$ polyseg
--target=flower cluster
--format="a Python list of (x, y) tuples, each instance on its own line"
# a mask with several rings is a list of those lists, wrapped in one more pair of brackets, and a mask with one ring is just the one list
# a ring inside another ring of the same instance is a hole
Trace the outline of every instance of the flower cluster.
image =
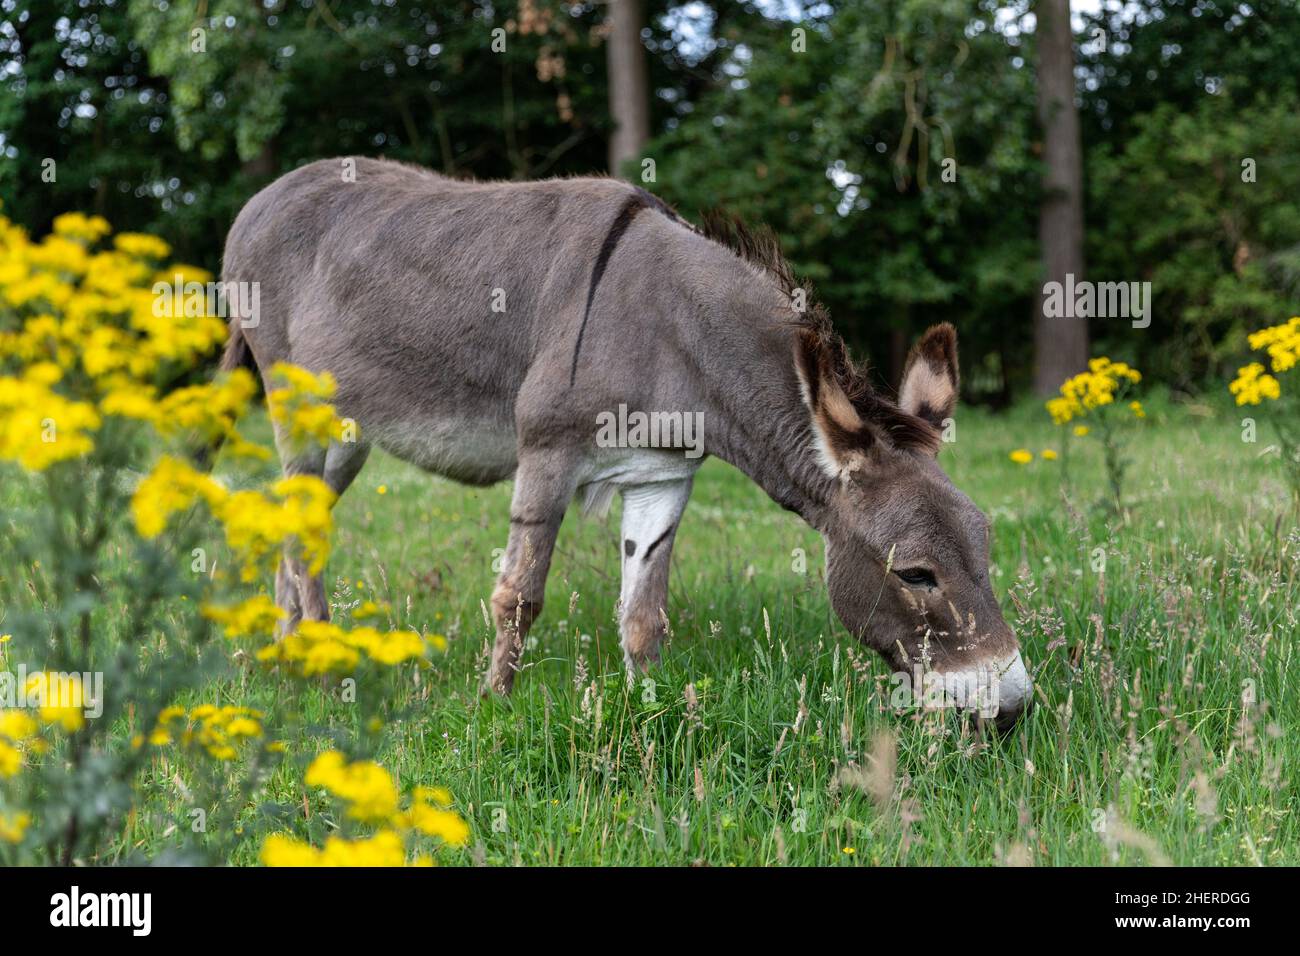
[[(348, 839), (336, 836), (328, 837), (323, 848), (319, 850), (306, 842), (284, 834), (273, 834), (264, 841), (260, 857), (263, 864), (269, 867), (401, 867), (406, 865), (406, 849), (400, 834), (392, 830), (384, 830), (368, 838)], [(429, 865), (428, 857), (419, 857), (417, 865)]]
[(51, 388), (63, 377), (63, 370), (53, 363), (43, 362), (28, 367), (16, 376), (0, 376), (0, 459), (14, 461), (30, 471), (42, 471), (56, 462), (89, 454), (93, 447), (92, 433), (101, 425), (101, 418), (93, 403), (68, 399)]
[(1286, 372), (1300, 363), (1300, 316), (1293, 316), (1285, 323), (1258, 331), (1248, 337), (1249, 346), (1254, 350), (1265, 350), (1270, 357), (1272, 370), (1276, 373)]
[(1286, 322), (1251, 334), (1248, 338), (1251, 349), (1267, 352), (1268, 368), (1258, 360), (1238, 369), (1237, 377), (1228, 385), (1237, 405), (1259, 405), (1266, 401), (1281, 403), (1276, 413), (1270, 416), (1278, 441), (1283, 472), (1290, 485), (1296, 505), (1300, 506), (1300, 431), (1296, 431), (1297, 419), (1290, 405), (1294, 404), (1294, 395), (1289, 391), (1284, 401), (1280, 382), (1276, 376), (1294, 369), (1300, 361), (1300, 316), (1294, 316)]
[[(23, 699), (31, 706), (27, 709), (9, 708), (0, 710), (0, 781), (14, 778), (22, 771), (28, 754), (37, 755), (45, 753), (50, 747), (43, 737), (41, 724), (70, 733), (80, 730), (85, 724), (84, 706), (87, 702), (80, 678), (76, 675), (37, 672), (28, 677), (22, 688)], [(6, 812), (0, 808), (0, 843), (16, 844), (22, 841), (32, 821), (31, 814), (25, 811)]]
[(214, 478), (173, 457), (163, 456), (137, 487), (130, 504), (137, 532), (144, 538), (158, 537), (174, 514), (184, 512), (201, 500), (222, 526), (227, 544), (239, 559), (243, 580), (253, 580), (260, 573), (277, 568), (285, 540), (295, 541), (312, 574), (320, 573), (328, 557), (332, 524), (330, 511), (336, 496), (324, 481), (312, 475), (289, 476), (273, 483), (267, 491), (249, 489), (232, 492)]
[(252, 393), (251, 381), (194, 387), (187, 395), (171, 395), (160, 405), (157, 390), (216, 349), (226, 337), (225, 323), (215, 315), (185, 314), (183, 305), (154, 293), (154, 285), (175, 279), (206, 283), (211, 274), (191, 267), (159, 268), (170, 249), (161, 239), (137, 234), (120, 234), (111, 248), (96, 248), (111, 229), (103, 219), (74, 213), (56, 217), (52, 235), (33, 243), (22, 228), (0, 215), (0, 457), (37, 472), (64, 460), (88, 455), (107, 416), (147, 419), (162, 427), (180, 429), (198, 425), (205, 434), (225, 433)]
[[(193, 436), (210, 443), (224, 441), (232, 452), (266, 458), (270, 451), (245, 441), (233, 426), (257, 392), (255, 377), (241, 369), (210, 383), (173, 388), (176, 377), (219, 346), (227, 334), (224, 321), (156, 291), (174, 278), (205, 282), (211, 274), (183, 266), (160, 271), (156, 264), (171, 251), (165, 242), (152, 236), (127, 233), (116, 236), (112, 249), (94, 249), (111, 230), (103, 218), (69, 214), (57, 218), (53, 235), (33, 244), (22, 229), (0, 216), (0, 372), (0, 446), (0, 459), (15, 461), (30, 471), (43, 470), (60, 461), (88, 456), (95, 450), (95, 434), (111, 418), (147, 423), (160, 437)], [(229, 546), (239, 554), (246, 581), (277, 563), (285, 540), (295, 540), (314, 574), (326, 563), (333, 494), (322, 480), (311, 476), (288, 477), (268, 489), (233, 492), (174, 457), (163, 456), (137, 489), (131, 508), (139, 534), (150, 539), (163, 532), (170, 517), (202, 500), (222, 525)], [(332, 407), (312, 405), (314, 398), (333, 392), (332, 381), (286, 365), (276, 365), (277, 374), (290, 382), (291, 431), (325, 442), (339, 429)]]
[[(431, 649), (446, 650), (446, 639), (441, 635), (422, 636), (410, 629), (382, 630), (372, 626), (355, 626), (348, 630), (328, 622), (302, 620), (282, 639), (257, 650), (256, 657), (264, 663), (286, 665), (304, 677), (328, 674), (344, 675), (353, 673), (363, 660), (383, 666), (393, 667), (411, 661), (425, 661)], [(270, 635), (285, 615), (266, 595), (258, 595), (226, 608), (208, 605), (203, 608), (204, 615), (221, 625), (229, 638)], [(368, 600), (353, 610), (352, 617), (357, 620), (376, 617), (385, 612), (385, 608)]]
[(39, 727), (36, 720), (26, 711), (14, 709), (0, 711), (0, 779), (11, 778), (20, 772), (24, 763), (23, 752), (31, 746), (40, 746), (40, 742), (37, 738)]
[(15, 844), (21, 842), (31, 822), (31, 814), (24, 811), (19, 811), (10, 813), (0, 812), (0, 842)]
[(1236, 405), (1259, 405), (1264, 399), (1275, 400), (1280, 397), (1280, 384), (1277, 378), (1267, 373), (1264, 366), (1257, 361), (1238, 369), (1238, 377), (1229, 384), (1229, 390), (1236, 398)]
[[(287, 551), (297, 571), (320, 574), (328, 557), (335, 495), (319, 477), (295, 474), (273, 482), (227, 483), (189, 462), (219, 445), (236, 457), (270, 458), (270, 450), (245, 440), (235, 426), (259, 391), (256, 376), (240, 368), (206, 383), (200, 371), (226, 339), (227, 323), (218, 313), (226, 295), (202, 269), (166, 264), (171, 248), (157, 236), (113, 232), (104, 218), (73, 213), (56, 218), (52, 235), (38, 241), (0, 214), (0, 486), (12, 478), (29, 486), (46, 519), (0, 538), (45, 572), (26, 605), (13, 608), (14, 635), (0, 635), (0, 663), (13, 639), (24, 657), (40, 648), (50, 668), (25, 681), (25, 707), (3, 701), (0, 718), (0, 849), (20, 860), (102, 858), (118, 823), (138, 810), (138, 768), (153, 746), (178, 748), (178, 758), (211, 757), (187, 784), (212, 789), (195, 802), (244, 807), (260, 778), (229, 765), (245, 754), (280, 752), (273, 715), (239, 705), (166, 706), (213, 668), (220, 655), (202, 653), (205, 626), (180, 605), (168, 609), (167, 654), (138, 653), (115, 645), (150, 627), (154, 605), (115, 599), (142, 587), (151, 599), (199, 597), (198, 610), (233, 639), (252, 637), (268, 644), (256, 656), (294, 676), (340, 673), (362, 664), (422, 663), (446, 639), (370, 626), (385, 610), (370, 601), (353, 610), (353, 631), (323, 622), (303, 621), (279, 645), (265, 642), (286, 616), (265, 594), (240, 601), (228, 592), (232, 581), (276, 572)], [(378, 765), (330, 759), (315, 764), (310, 780), (346, 803), (345, 834), (333, 836), (321, 851), (281, 834), (266, 843), (265, 855), (296, 854), (297, 862), (406, 862), (433, 838), (463, 844), (469, 831), (441, 792), (418, 790), (406, 800)], [(336, 387), (331, 375), (277, 363), (268, 373), (269, 403), (277, 440), (289, 445), (357, 441), (355, 422), (340, 420), (330, 403)], [(167, 549), (139, 549), (141, 543), (181, 529), (195, 511), (212, 520), (232, 557), (233, 574), (214, 569), (195, 582)], [(75, 671), (90, 656), (109, 665), (114, 686), (132, 688), (132, 696), (89, 711)], [(71, 824), (34, 825), (52, 794), (70, 795)], [(106, 630), (102, 606), (87, 599), (94, 589), (123, 607), (117, 633)], [(124, 747), (113, 737), (139, 713), (158, 714)], [(68, 626), (33, 627), (41, 607), (67, 609)], [(377, 715), (367, 724), (368, 746), (384, 725)], [(223, 841), (195, 838), (211, 851)], [(122, 560), (139, 550), (147, 560)], [(41, 774), (23, 772), (39, 762)]]
[(271, 634), (280, 620), (284, 619), (285, 613), (273, 603), (270, 597), (264, 594), (260, 594), (232, 606), (205, 605), (202, 610), (205, 616), (222, 626), (227, 637), (234, 638)]
[[(1279, 374), (1290, 370), (1300, 362), (1300, 315), (1280, 325), (1264, 329), (1250, 335), (1248, 339), (1251, 348), (1258, 351), (1266, 351), (1270, 361), (1271, 372)], [(1253, 362), (1238, 369), (1237, 378), (1229, 384), (1229, 390), (1235, 397), (1237, 405), (1258, 405), (1265, 400), (1278, 400), (1281, 396), (1280, 381), (1260, 362)]]
[[(1062, 384), (1059, 397), (1052, 398), (1045, 404), (1055, 424), (1064, 424), (1074, 419), (1084, 417), (1090, 411), (1113, 403), (1126, 387), (1141, 381), (1141, 373), (1122, 362), (1113, 362), (1104, 356), (1089, 360), (1089, 370), (1072, 377)], [(1132, 402), (1129, 407), (1137, 418), (1145, 417), (1140, 403)]]
[(237, 758), (243, 744), (251, 740), (261, 740), (264, 736), (263, 720), (265, 715), (258, 710), (237, 706), (200, 705), (188, 711), (181, 707), (174, 706), (166, 708), (159, 714), (157, 725), (148, 738), (150, 745), (166, 746), (174, 743), (186, 748), (199, 747), (216, 760), (227, 761)]
[(269, 458), (269, 450), (244, 441), (231, 424), (243, 414), (258, 389), (254, 377), (246, 369), (238, 369), (217, 382), (177, 389), (159, 399), (155, 387), (139, 383), (125, 383), (115, 387), (100, 401), (100, 410), (105, 414), (148, 422), (163, 436), (191, 433), (213, 442), (228, 438), (235, 453), (258, 458)]
[[(398, 788), (391, 774), (377, 763), (366, 760), (350, 762), (340, 752), (331, 750), (319, 755), (309, 767), (304, 779), (306, 786), (320, 788), (342, 803), (346, 819), (377, 830), (372, 835), (350, 838), (330, 835), (321, 849), (286, 834), (273, 834), (262, 844), (261, 861), (271, 867), (320, 866), (403, 866), (412, 858), (407, 845), (420, 836), (433, 838), (446, 845), (463, 846), (469, 839), (469, 828), (459, 814), (451, 809), (451, 794), (440, 788), (417, 787), (404, 810)], [(433, 861), (426, 855), (416, 853), (413, 858), (414, 865), (429, 865)]]
[(41, 720), (48, 725), (55, 726), (68, 733), (79, 731), (85, 724), (85, 708), (92, 702), (88, 699), (79, 674), (37, 672), (28, 676), (24, 688), (24, 696), (29, 705), (35, 707)]
[[(1009, 459), (1016, 464), (1025, 465), (1031, 463), (1034, 458), (1034, 454), (1031, 450), (1024, 448), (1018, 448), (1009, 453)], [(1042, 459), (1048, 461), (1054, 461), (1058, 459), (1058, 453), (1053, 449), (1043, 449), (1041, 452)]]
[(257, 658), (263, 662), (288, 664), (305, 676), (329, 674), (343, 675), (352, 673), (363, 659), (384, 666), (394, 666), (410, 661), (427, 659), (431, 645), (440, 650), (445, 648), (445, 639), (437, 634), (427, 640), (413, 630), (381, 631), (373, 627), (363, 626), (346, 630), (328, 622), (303, 620), (282, 640), (258, 650)]
[(267, 399), (272, 419), (281, 429), (291, 446), (313, 443), (324, 445), (331, 441), (356, 441), (355, 424), (338, 418), (333, 405), (324, 401), (334, 395), (336, 384), (333, 376), (327, 372), (316, 375), (304, 369), (282, 362), (273, 364), (271, 378), (282, 383), (268, 393)]

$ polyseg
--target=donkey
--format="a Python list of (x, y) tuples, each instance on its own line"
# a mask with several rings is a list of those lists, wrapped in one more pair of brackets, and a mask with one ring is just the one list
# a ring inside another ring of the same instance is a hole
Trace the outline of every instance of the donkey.
[[(937, 465), (941, 428), (953, 413), (958, 391), (956, 333), (947, 323), (928, 329), (909, 354), (897, 404), (875, 392), (819, 306), (809, 303), (771, 235), (714, 215), (698, 230), (652, 194), (619, 180), (582, 177), (529, 182), (467, 182), (391, 161), (350, 158), (317, 161), (280, 177), (252, 198), (235, 219), (225, 246), (223, 280), (259, 283), (262, 309), (257, 324), (233, 318), (221, 368), (254, 367), (265, 377), (277, 360), (334, 373), (337, 409), (359, 425), (359, 441), (304, 451), (276, 434), (285, 473), (320, 475), (340, 496), (358, 474), (373, 443), (425, 470), (477, 486), (514, 478), (507, 549), (491, 601), (496, 633), (485, 690), (510, 693), (527, 632), (540, 613), (553, 547), (569, 502), (580, 493), (597, 510), (622, 494), (620, 644), (631, 675), (657, 663), (665, 630), (670, 554), (697, 467), (710, 454), (734, 465), (824, 536), (829, 600), (853, 636), (877, 650), (897, 673), (935, 675), (943, 691), (960, 706), (985, 687), (1000, 727), (1010, 726), (1030, 702), (1031, 686), (1016, 640), (992, 592), (988, 570), (989, 522)], [(662, 447), (610, 447), (597, 440), (598, 423), (619, 408), (703, 415), (702, 456)], [(288, 613), (284, 628), (330, 616), (323, 582), (287, 553), (276, 578), (276, 604)]]

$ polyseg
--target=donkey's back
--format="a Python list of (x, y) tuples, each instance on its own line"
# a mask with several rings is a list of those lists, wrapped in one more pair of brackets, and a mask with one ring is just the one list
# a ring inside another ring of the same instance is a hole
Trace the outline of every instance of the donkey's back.
[(359, 158), (318, 161), (285, 175), (258, 193), (240, 212), (226, 240), (223, 277), (228, 282), (259, 282), (260, 313), (255, 327), (233, 322), (227, 366), (251, 360), (266, 377), (277, 360), (333, 373), (338, 383), (337, 408), (360, 424), (364, 437), (423, 467), (472, 484), (508, 478), (516, 466), (515, 405), (525, 378), (553, 366), (557, 373), (571, 352), (592, 263), (610, 222), (633, 188), (613, 180), (588, 178), (527, 183), (472, 183), (395, 162)]

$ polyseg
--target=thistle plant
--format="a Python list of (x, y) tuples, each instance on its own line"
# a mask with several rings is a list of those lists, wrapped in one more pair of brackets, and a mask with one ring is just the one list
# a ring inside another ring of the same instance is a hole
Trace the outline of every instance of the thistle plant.
[(1141, 372), (1122, 362), (1112, 362), (1107, 356), (1090, 359), (1088, 370), (1072, 377), (1060, 386), (1060, 395), (1047, 401), (1045, 408), (1059, 427), (1076, 421), (1072, 434), (1083, 438), (1095, 430), (1101, 443), (1109, 493), (1106, 503), (1116, 514), (1123, 511), (1123, 482), (1127, 465), (1123, 452), (1124, 428), (1133, 421), (1145, 419), (1145, 411), (1138, 400), (1129, 398), (1132, 388), (1142, 380)]
[(1257, 361), (1238, 369), (1237, 377), (1229, 385), (1229, 392), (1235, 396), (1236, 405), (1265, 405), (1267, 416), (1278, 438), (1282, 470), (1291, 490), (1294, 503), (1300, 507), (1300, 410), (1293, 390), (1283, 393), (1278, 376), (1288, 372), (1300, 362), (1300, 315), (1284, 323), (1255, 332), (1247, 338), (1252, 350), (1267, 352), (1269, 366)]

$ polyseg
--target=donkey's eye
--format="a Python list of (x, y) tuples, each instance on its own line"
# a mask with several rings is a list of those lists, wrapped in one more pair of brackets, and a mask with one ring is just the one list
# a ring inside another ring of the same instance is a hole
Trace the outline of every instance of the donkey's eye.
[(910, 586), (932, 588), (937, 587), (937, 582), (934, 576), (929, 570), (922, 568), (897, 569), (894, 572), (902, 581)]

